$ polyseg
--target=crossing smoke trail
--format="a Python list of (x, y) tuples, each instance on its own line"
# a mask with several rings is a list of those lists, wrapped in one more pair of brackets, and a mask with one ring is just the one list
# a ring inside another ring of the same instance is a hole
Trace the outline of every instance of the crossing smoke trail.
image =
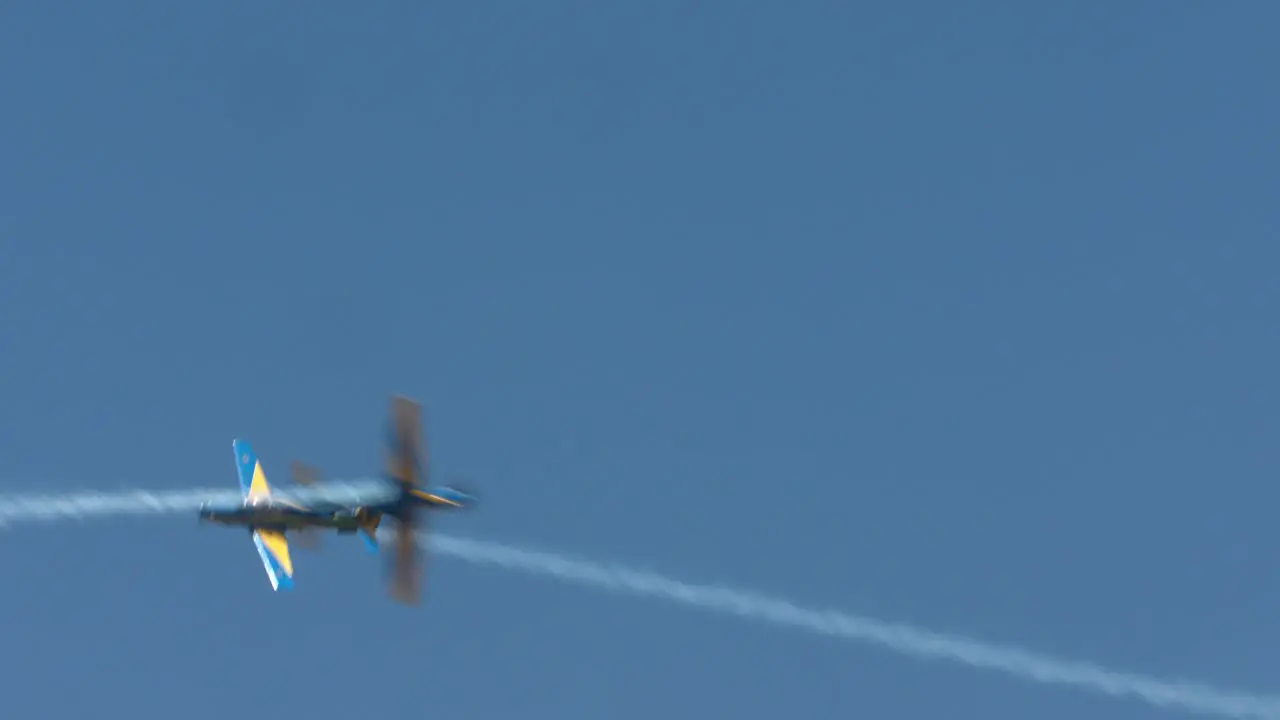
[[(432, 551), (466, 561), (636, 596), (660, 599), (694, 608), (816, 633), (827, 637), (874, 645), (900, 654), (928, 660), (943, 660), (1044, 684), (1072, 687), (1108, 696), (1137, 699), (1158, 707), (1240, 720), (1280, 720), (1280, 699), (1227, 691), (1187, 681), (1173, 681), (1114, 671), (1093, 664), (1060, 660), (1020, 649), (844, 613), (807, 609), (783, 600), (714, 586), (690, 584), (648, 572), (579, 560), (556, 554), (444, 535), (430, 536)], [(95, 493), (21, 498), (0, 498), (0, 525), (17, 521), (66, 519), (131, 514), (195, 511), (204, 501), (239, 501), (240, 493), (213, 490), (159, 493), (139, 491), (114, 494)], [(287, 496), (301, 500), (318, 498), (351, 502), (386, 495), (386, 486), (378, 481), (367, 480), (290, 490)]]

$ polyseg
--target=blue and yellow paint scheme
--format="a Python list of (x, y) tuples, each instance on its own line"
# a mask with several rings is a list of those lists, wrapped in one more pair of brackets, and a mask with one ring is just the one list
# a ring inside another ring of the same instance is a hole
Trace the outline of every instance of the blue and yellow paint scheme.
[(401, 396), (392, 396), (388, 429), (386, 466), (383, 475), (393, 490), (386, 499), (350, 506), (350, 516), (355, 519), (355, 527), (338, 527), (339, 534), (360, 533), (371, 553), (379, 553), (380, 546), (377, 534), (383, 520), (389, 516), (397, 521), (391, 560), (390, 594), (397, 601), (410, 605), (419, 604), (421, 582), (417, 541), (426, 516), (421, 510), (455, 510), (471, 508), (479, 502), (476, 495), (456, 487), (442, 486), (426, 487), (425, 446), (422, 440), (421, 408), (417, 402)]
[(412, 508), (418, 507), (443, 510), (466, 509), (471, 508), (478, 502), (475, 495), (453, 487), (439, 486), (426, 490), (414, 487), (400, 486), (392, 497), (384, 502), (352, 506), (350, 511), (355, 521), (352, 527), (338, 527), (338, 534), (351, 534), (359, 532), (368, 550), (376, 554), (380, 549), (377, 532), (385, 516), (402, 517)]
[(249, 442), (236, 438), (233, 443), (242, 497), (242, 503), (220, 506), (207, 503), (199, 509), (200, 520), (223, 525), (246, 527), (250, 533), (274, 590), (292, 590), (294, 585), (294, 568), (286, 532), (299, 532), (313, 528), (335, 528), (342, 532), (354, 532), (362, 527), (362, 520), (352, 507), (336, 503), (314, 503), (306, 505), (273, 494), (260, 461)]
[[(425, 517), (423, 510), (451, 510), (471, 508), (479, 501), (474, 494), (458, 488), (446, 486), (427, 487), (420, 405), (407, 398), (396, 396), (392, 398), (384, 477), (390, 485), (386, 492), (373, 492), (368, 499), (350, 503), (326, 502), (302, 503), (273, 494), (261, 463), (248, 441), (241, 439), (232, 440), (242, 496), (241, 503), (217, 506), (207, 502), (199, 511), (201, 520), (223, 525), (245, 527), (249, 530), (274, 590), (292, 590), (294, 570), (286, 533), (296, 532), (300, 538), (316, 529), (329, 528), (343, 535), (359, 533), (371, 553), (380, 553), (378, 530), (386, 516), (397, 520), (391, 564), (390, 593), (395, 600), (410, 605), (418, 605), (421, 585), (417, 543)], [(294, 463), (295, 482), (302, 486), (313, 481), (302, 478), (302, 465)]]
[(422, 431), (421, 405), (405, 396), (392, 396), (387, 438), (385, 476), (398, 489), (392, 501), (367, 509), (379, 516), (392, 516), (397, 522), (393, 554), (390, 560), (389, 594), (394, 600), (407, 605), (417, 605), (420, 601), (421, 572), (418, 541), (428, 514), (420, 511), (440, 509), (461, 509), (474, 506), (477, 502), (476, 496), (459, 489), (441, 486), (431, 487), (427, 485), (427, 453)]

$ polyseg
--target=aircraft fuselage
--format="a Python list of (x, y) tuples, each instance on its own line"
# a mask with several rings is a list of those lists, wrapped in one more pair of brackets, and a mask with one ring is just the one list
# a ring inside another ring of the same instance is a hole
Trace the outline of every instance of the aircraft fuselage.
[(346, 508), (341, 506), (325, 507), (299, 507), (281, 503), (259, 502), (247, 502), (241, 505), (225, 507), (206, 506), (200, 509), (200, 520), (224, 525), (283, 530), (293, 530), (309, 527), (335, 528), (341, 531), (354, 531), (359, 528), (358, 519)]

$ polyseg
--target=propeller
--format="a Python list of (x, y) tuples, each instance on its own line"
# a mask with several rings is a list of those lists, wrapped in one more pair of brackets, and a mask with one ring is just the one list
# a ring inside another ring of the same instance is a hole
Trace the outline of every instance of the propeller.
[[(295, 460), (291, 464), (290, 469), (293, 482), (298, 486), (307, 487), (312, 486), (321, 481), (321, 473), (317, 468)], [(295, 542), (300, 549), (312, 551), (319, 551), (321, 543), (321, 534), (316, 527), (304, 527), (295, 531)]]
[(302, 527), (294, 531), (294, 540), (297, 547), (301, 549), (316, 552), (320, 550), (321, 546), (321, 535), (317, 528), (313, 527)]
[[(416, 402), (403, 396), (392, 396), (390, 409), (391, 421), (387, 451), (387, 474), (399, 483), (402, 495), (426, 481), (425, 452), (422, 437), (421, 406)], [(389, 592), (393, 599), (408, 605), (416, 605), (420, 602), (422, 570), (417, 538), (425, 516), (414, 502), (402, 502), (396, 509), (394, 514), (397, 524), (393, 555), (391, 559)]]
[(313, 466), (307, 464), (300, 461), (294, 460), (291, 464), (290, 468), (292, 477), (294, 483), (302, 486), (312, 486), (321, 481), (321, 474), (319, 470)]

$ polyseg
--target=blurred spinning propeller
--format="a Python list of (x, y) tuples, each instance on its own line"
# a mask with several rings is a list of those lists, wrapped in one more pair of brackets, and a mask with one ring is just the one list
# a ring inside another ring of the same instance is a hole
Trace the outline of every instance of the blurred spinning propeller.
[[(293, 482), (298, 486), (307, 487), (313, 486), (321, 480), (319, 469), (296, 460), (291, 463), (291, 474)], [(311, 527), (304, 527), (295, 531), (294, 536), (296, 545), (300, 548), (314, 552), (320, 550), (321, 540), (321, 533), (319, 528)]]
[(389, 592), (395, 600), (408, 605), (416, 605), (420, 602), (422, 573), (420, 551), (417, 539), (424, 528), (427, 515), (409, 493), (427, 482), (425, 445), (422, 439), (421, 407), (417, 402), (402, 396), (393, 396), (391, 400), (390, 421), (386, 463), (386, 474), (400, 485), (398, 500), (391, 515), (397, 520), (394, 554), (391, 560)]

